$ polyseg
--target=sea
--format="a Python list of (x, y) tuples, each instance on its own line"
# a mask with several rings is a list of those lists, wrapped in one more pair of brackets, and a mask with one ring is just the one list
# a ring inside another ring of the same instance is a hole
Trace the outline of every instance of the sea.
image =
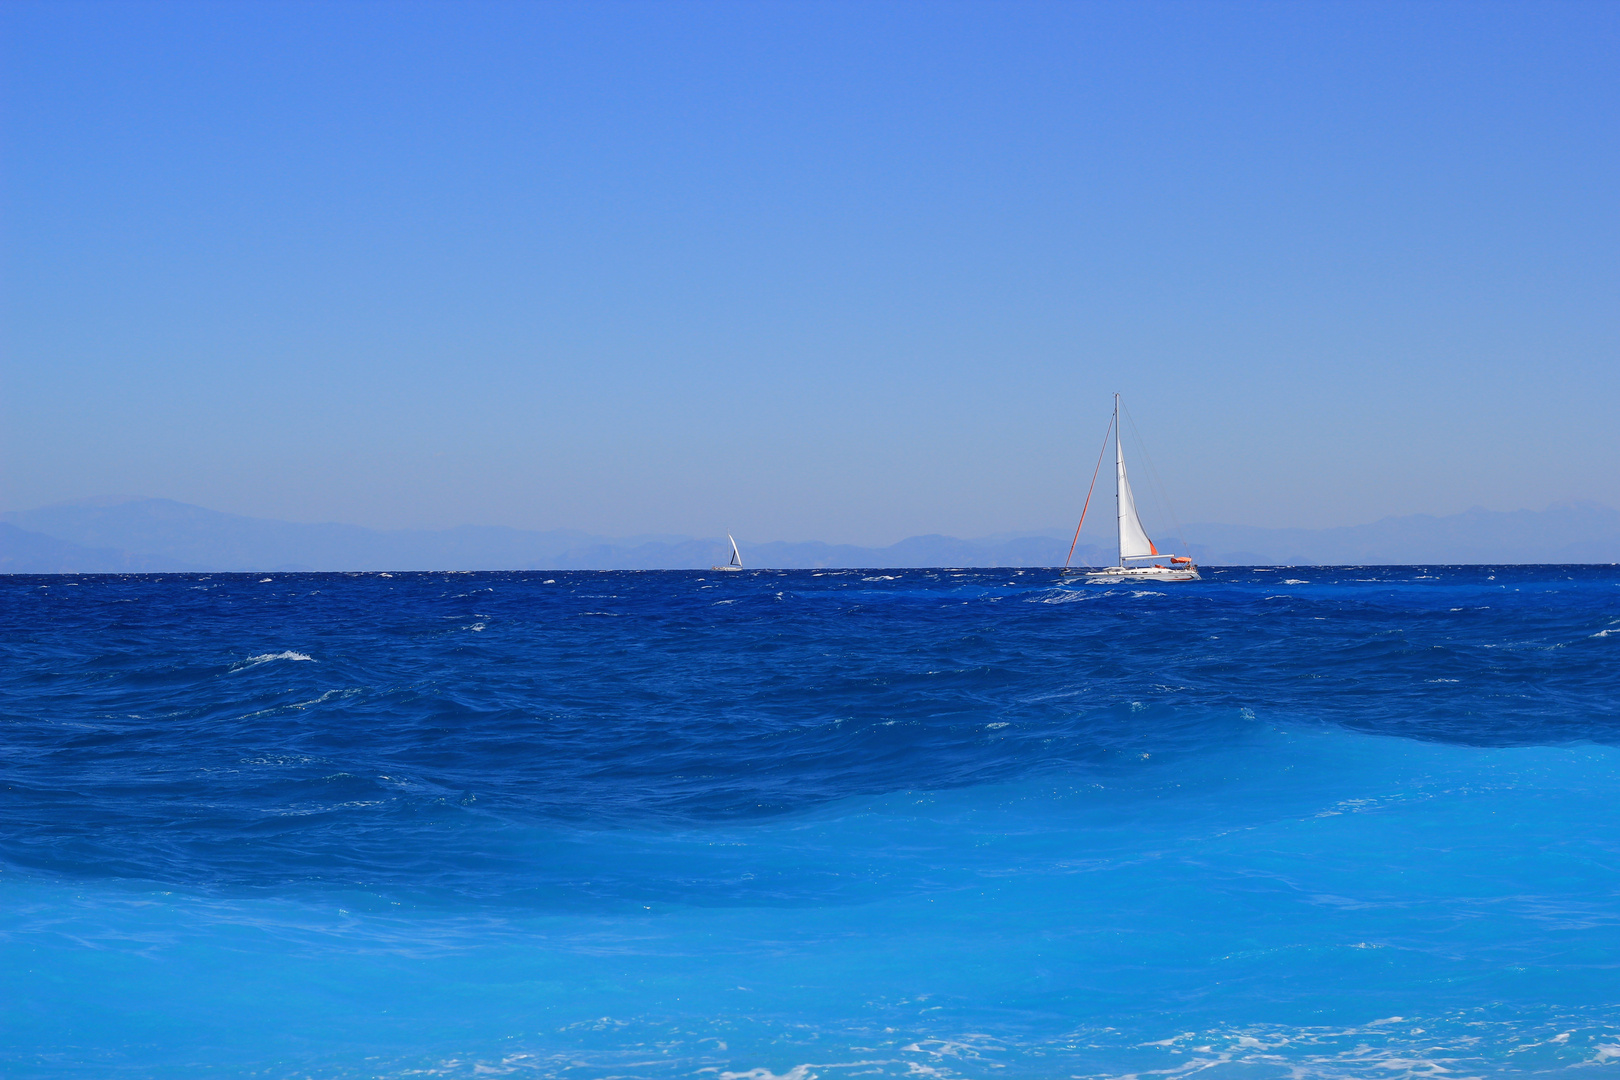
[(1620, 1075), (1620, 567), (1214, 567), (1198, 582), (1130, 587), (1065, 580), (1049, 569), (4, 576), (0, 589), (0, 1077), (753, 1079), (1131, 1077), (1366, 1078)]

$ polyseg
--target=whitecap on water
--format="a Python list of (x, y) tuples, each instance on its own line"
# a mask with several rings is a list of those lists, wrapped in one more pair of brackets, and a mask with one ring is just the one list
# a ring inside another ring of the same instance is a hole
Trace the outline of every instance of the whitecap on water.
[(1092, 599), (1095, 594), (1066, 589), (1060, 589), (1049, 592), (1036, 594), (1025, 598), (1024, 602), (1035, 603), (1047, 603), (1060, 604)]
[(264, 663), (278, 660), (301, 661), (314, 661), (313, 656), (290, 650), (277, 653), (269, 653), (252, 656), (233, 666), (230, 670), (238, 671)]

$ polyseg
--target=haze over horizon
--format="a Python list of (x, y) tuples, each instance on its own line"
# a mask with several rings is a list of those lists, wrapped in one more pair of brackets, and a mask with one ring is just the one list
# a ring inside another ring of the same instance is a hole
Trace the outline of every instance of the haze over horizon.
[[(110, 494), (58, 501), (33, 507), (0, 509), (0, 518), (25, 518), (38, 513), (70, 508), (111, 507), (157, 502), (173, 502), (188, 508), (220, 513), (235, 513), (210, 507), (142, 495)], [(656, 529), (616, 536), (595, 533), (563, 524), (541, 531), (572, 532), (607, 539), (667, 538), (672, 539), (715, 539), (727, 533), (724, 528), (695, 534)], [(1044, 536), (1059, 536), (1067, 540), (1076, 526), (1072, 523), (1038, 528), (1008, 528), (961, 539)], [(1613, 512), (1616, 508), (1591, 499), (1552, 501), (1542, 507), (1521, 507), (1505, 512), (1536, 515), (1571, 509), (1594, 509)], [(373, 529), (384, 532), (409, 530), (364, 525), (355, 521), (336, 519), (302, 520), (295, 518), (276, 518), (255, 514), (240, 514), (244, 517), (278, 524), (327, 525)], [(1085, 536), (1105, 545), (1112, 542), (1111, 505), (1099, 514), (1089, 515)], [(445, 531), (468, 528), (514, 528), (506, 525), (477, 522), (458, 522), (446, 525), (427, 527), (428, 531)], [(833, 542), (820, 537), (750, 536), (750, 542)], [(1197, 522), (1192, 524), (1287, 530), (1289, 526), (1252, 526), (1245, 522)], [(1386, 515), (1376, 520), (1351, 522), (1326, 528), (1353, 528), (1413, 515)], [(1099, 505), (1111, 504), (1114, 495), (1105, 489), (1107, 477), (1099, 477), (1099, 494), (1092, 496)], [(937, 530), (896, 538), (902, 540), (925, 536), (946, 536)], [(1161, 507), (1143, 512), (1144, 520), (1151, 512), (1163, 517)], [(1169, 539), (1169, 532), (1155, 527), (1154, 532)], [(1487, 509), (1475, 505), (1460, 513)]]
[(602, 534), (754, 535), (874, 546), (929, 532), (966, 537), (1073, 528), (1116, 390), (1122, 392), (1179, 520), (1322, 529), (1415, 513), (1535, 510), (1579, 500), (1620, 507), (1619, 150), (1616, 121), (1620, 11), (1611, 5), (895, 4), (15, 4), (1, 8), (4, 242), (0, 383), (0, 510), (16, 511), (122, 492), (275, 520), (431, 530), (467, 524)]
[[(374, 530), (343, 523), (302, 524), (233, 515), (169, 500), (97, 501), (0, 514), (0, 574), (139, 572), (703, 570), (732, 557), (728, 538), (658, 534), (614, 538), (571, 530), (527, 531), (501, 527), (463, 526), (447, 530)], [(1270, 529), (1214, 523), (1189, 523), (1174, 535), (1160, 535), (1161, 551), (1187, 554), (1207, 565), (1260, 566), (1620, 564), (1620, 510), (1582, 502), (1539, 511), (1495, 512), (1478, 508), (1450, 516), (1410, 515), (1328, 530)], [(738, 537), (748, 569), (1102, 566), (1114, 561), (1117, 551), (1113, 519), (1105, 513), (1091, 516), (1090, 528), (1077, 538), (1067, 529), (960, 538), (927, 533), (882, 546), (840, 545), (808, 538)]]

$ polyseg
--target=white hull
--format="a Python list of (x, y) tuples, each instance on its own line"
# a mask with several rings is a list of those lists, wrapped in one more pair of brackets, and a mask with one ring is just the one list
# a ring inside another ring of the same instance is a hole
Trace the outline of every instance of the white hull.
[(712, 566), (711, 571), (728, 572), (741, 572), (743, 567), (735, 565), (726, 565), (722, 566)]
[(1147, 567), (1116, 567), (1084, 572), (1087, 582), (1112, 583), (1151, 582), (1173, 582), (1202, 580), (1196, 568), (1151, 566)]

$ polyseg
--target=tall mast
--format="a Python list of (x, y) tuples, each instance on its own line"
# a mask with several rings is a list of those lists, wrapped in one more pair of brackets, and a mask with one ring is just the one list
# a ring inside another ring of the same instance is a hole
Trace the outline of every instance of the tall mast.
[(1116, 508), (1118, 551), (1118, 565), (1123, 567), (1125, 563), (1126, 531), (1124, 512), (1123, 489), (1125, 482), (1125, 470), (1122, 447), (1122, 435), (1118, 421), (1120, 395), (1115, 393), (1114, 425), (1116, 446)]

